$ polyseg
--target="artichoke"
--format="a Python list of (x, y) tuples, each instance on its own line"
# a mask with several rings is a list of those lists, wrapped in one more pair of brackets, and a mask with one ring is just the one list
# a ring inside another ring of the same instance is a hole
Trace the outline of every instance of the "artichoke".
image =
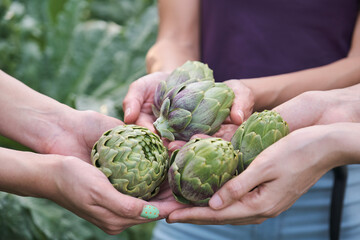
[(159, 186), (165, 178), (168, 170), (169, 162), (169, 156), (167, 150), (164, 146), (161, 139), (155, 134), (146, 128), (134, 125), (121, 125), (109, 130), (103, 134), (93, 147), (91, 154), (91, 158), (93, 165), (100, 169), (104, 173), (115, 188), (122, 193), (146, 200), (156, 195), (159, 191)]
[(218, 131), (222, 122), (226, 119), (230, 112), (230, 108), (235, 97), (232, 89), (223, 83), (215, 83), (213, 78), (212, 71), (207, 65), (199, 62), (187, 62), (181, 67), (177, 69), (171, 74), (167, 80), (160, 83), (156, 91), (154, 98), (154, 104), (153, 109), (154, 115), (158, 117), (154, 124), (155, 127), (162, 137), (164, 137), (172, 141), (176, 139), (187, 141), (195, 134), (201, 133), (211, 135)]
[(255, 112), (242, 124), (240, 126), (232, 137), (231, 142), (235, 149), (239, 150), (240, 154), (240, 158), (239, 165), (238, 169), (239, 173), (244, 169), (248, 167), (250, 163), (254, 160), (256, 156), (269, 146), (288, 134), (289, 130), (288, 125), (277, 112), (266, 110), (262, 112)]
[(171, 166), (169, 170), (168, 177), (170, 187), (176, 200), (181, 203), (190, 204), (201, 206), (206, 206), (212, 195), (222, 186), (235, 175), (238, 164), (238, 151), (234, 150), (230, 142), (217, 138), (213, 138), (201, 139), (197, 138), (190, 141), (179, 150), (174, 151), (171, 157)]
[(207, 65), (197, 61), (188, 61), (180, 67), (174, 70), (171, 74), (166, 81), (160, 82), (155, 92), (154, 99), (153, 112), (156, 117), (160, 117), (160, 112), (161, 106), (164, 100), (168, 97), (173, 98), (174, 93), (179, 91), (178, 88), (182, 88), (184, 85), (195, 82), (206, 81), (213, 81), (214, 77), (213, 76), (213, 72)]

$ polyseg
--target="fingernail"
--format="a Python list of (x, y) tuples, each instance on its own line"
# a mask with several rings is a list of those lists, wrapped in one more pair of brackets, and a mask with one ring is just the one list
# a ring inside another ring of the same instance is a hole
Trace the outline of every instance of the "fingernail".
[(243, 111), (239, 110), (238, 111), (238, 115), (240, 116), (242, 123), (244, 119), (244, 115)]
[(131, 108), (127, 108), (125, 112), (125, 117), (129, 116), (131, 113)]
[(159, 217), (159, 211), (156, 207), (149, 205), (145, 205), (143, 208), (142, 212), (141, 212), (140, 216), (148, 219), (153, 219)]
[(209, 204), (211, 207), (212, 208), (216, 209), (220, 208), (223, 204), (223, 202), (221, 198), (220, 198), (218, 194), (217, 194), (213, 195), (213, 196), (210, 201)]

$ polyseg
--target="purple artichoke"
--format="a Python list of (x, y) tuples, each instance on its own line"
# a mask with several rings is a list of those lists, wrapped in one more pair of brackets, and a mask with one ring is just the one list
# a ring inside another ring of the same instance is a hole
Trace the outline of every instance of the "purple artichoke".
[(234, 98), (234, 93), (225, 83), (215, 83), (213, 78), (212, 71), (207, 65), (199, 62), (186, 62), (184, 65), (174, 71), (167, 80), (160, 83), (155, 94), (153, 109), (154, 115), (159, 118), (153, 124), (161, 136), (171, 140), (182, 140), (187, 141), (195, 134), (201, 133), (211, 135), (218, 131), (222, 122), (226, 119), (230, 112), (230, 108)]

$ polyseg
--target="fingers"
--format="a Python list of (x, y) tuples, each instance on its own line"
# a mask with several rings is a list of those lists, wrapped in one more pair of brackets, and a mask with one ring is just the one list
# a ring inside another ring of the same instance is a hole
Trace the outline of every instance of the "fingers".
[(148, 220), (138, 220), (123, 218), (120, 216), (100, 206), (92, 206), (91, 212), (92, 214), (85, 216), (78, 215), (83, 218), (90, 222), (91, 222), (97, 226), (105, 232), (111, 235), (119, 234), (120, 233), (129, 227), (133, 226), (134, 225), (144, 223), (150, 221)]
[(124, 99), (123, 103), (124, 115), (124, 119), (125, 123), (135, 123), (139, 116), (141, 110), (145, 102), (152, 102), (153, 100), (154, 93), (158, 84), (167, 78), (169, 74), (158, 72), (156, 73), (150, 74), (143, 77), (132, 83), (129, 88), (128, 92)]
[[(117, 215), (124, 218), (136, 220), (144, 220), (144, 217), (147, 218), (146, 215), (142, 214), (145, 206), (150, 205), (146, 201), (126, 195), (119, 192), (111, 186), (105, 191), (101, 191), (102, 196), (98, 197), (96, 201), (98, 205), (102, 206)], [(153, 210), (152, 213), (156, 213)]]
[(218, 137), (228, 141), (232, 141), (231, 140), (234, 134), (238, 128), (240, 126), (233, 124), (222, 124), (219, 130), (212, 136), (217, 137)]
[(231, 120), (234, 124), (239, 125), (242, 123), (243, 123), (245, 116), (243, 111), (241, 107), (236, 104), (233, 104), (231, 108), (230, 116)]
[(206, 224), (219, 225), (230, 224), (234, 225), (253, 224), (257, 224), (262, 222), (267, 218), (257, 214), (253, 209), (251, 209), (245, 204), (241, 202), (237, 202), (232, 205), (222, 210), (214, 210), (208, 207), (189, 207), (182, 209), (176, 210), (170, 214), (166, 221), (169, 223), (173, 223), (177, 222), (186, 223), (198, 224), (202, 225)]
[(254, 102), (254, 97), (252, 91), (239, 80), (229, 80), (224, 82), (226, 84), (234, 91), (235, 97), (231, 108), (230, 115), (231, 120), (233, 124), (239, 125), (250, 116), (253, 110)]
[(248, 193), (257, 186), (263, 182), (264, 178), (257, 170), (253, 170), (254, 168), (249, 167), (243, 172), (239, 175), (226, 183), (213, 195), (209, 202), (209, 206), (213, 209), (217, 210), (222, 209), (228, 206), (235, 201), (237, 201), (243, 197), (244, 195)]
[(136, 124), (140, 126), (142, 126), (148, 128), (150, 131), (155, 133), (156, 131), (154, 126), (153, 123), (155, 120), (154, 121), (154, 116), (151, 114), (149, 114), (141, 112), (138, 116), (138, 119), (136, 120)]
[(124, 115), (124, 122), (127, 123), (133, 123), (137, 120), (140, 113), (141, 107), (145, 101), (144, 97), (146, 93), (146, 87), (141, 87), (142, 79), (141, 77), (140, 79), (130, 85), (128, 92), (124, 99), (123, 103)]
[(207, 207), (188, 207), (183, 209), (172, 212), (167, 219), (168, 224), (169, 223), (180, 222), (184, 223), (184, 222), (200, 224), (203, 222), (208, 221), (211, 219), (214, 221), (214, 218), (210, 218), (215, 215), (215, 210), (212, 209)]
[(252, 113), (254, 104), (253, 99), (250, 94), (245, 94), (241, 92), (237, 91), (233, 91), (235, 92), (235, 98), (232, 105), (230, 115), (231, 120), (233, 124), (239, 125), (243, 123)]
[(168, 145), (168, 148), (170, 152), (172, 152), (178, 149), (179, 149), (187, 143), (184, 141), (172, 141), (174, 142), (170, 142)]
[(181, 209), (188, 207), (189, 206), (176, 202), (174, 199), (170, 201), (169, 200), (165, 200), (150, 202), (151, 204), (152, 205), (158, 208), (160, 213), (159, 217), (161, 218), (165, 218), (169, 216), (170, 213), (176, 210)]

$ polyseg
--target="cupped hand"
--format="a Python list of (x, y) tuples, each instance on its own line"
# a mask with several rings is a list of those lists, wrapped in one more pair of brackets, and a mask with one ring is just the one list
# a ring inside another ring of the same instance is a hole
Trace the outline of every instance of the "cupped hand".
[(157, 85), (168, 77), (167, 73), (160, 72), (156, 72), (145, 76), (133, 82), (130, 86), (127, 94), (123, 102), (123, 107), (125, 115), (124, 118), (124, 122), (128, 124), (136, 124), (145, 127), (149, 129), (153, 132), (155, 132), (155, 127), (154, 129), (153, 123), (156, 119), (152, 112), (152, 105), (154, 100), (154, 96)]
[(316, 126), (302, 129), (295, 131), (277, 142), (262, 152), (250, 165), (246, 170), (236, 177), (226, 183), (211, 199), (209, 203), (209, 207), (194, 207), (177, 210), (171, 213), (168, 218), (168, 222), (182, 222), (198, 224), (230, 224), (239, 225), (260, 223), (269, 218), (275, 217), (287, 209), (319, 179), (323, 175), (334, 166), (337, 161), (333, 159), (340, 156), (337, 154), (332, 154), (336, 148), (328, 135), (331, 131), (332, 125), (326, 126)]
[[(155, 200), (150, 203), (118, 192), (110, 183), (106, 176), (99, 170), (95, 167), (75, 157), (66, 157), (55, 155), (55, 157), (59, 158), (47, 174), (49, 182), (54, 181), (54, 186), (51, 191), (48, 191), (46, 197), (52, 200), (83, 218), (94, 224), (109, 234), (117, 234), (131, 226), (167, 217), (169, 213), (183, 206), (173, 201), (163, 198), (158, 201)], [(159, 217), (151, 220), (141, 217), (141, 213), (145, 205), (150, 205), (159, 208)]]
[(174, 197), (171, 189), (169, 185), (168, 179), (164, 179), (166, 180), (161, 184), (160, 189), (160, 191), (156, 196), (149, 200), (150, 204), (155, 206), (159, 209), (160, 213), (165, 213), (165, 215), (161, 215), (167, 217), (171, 212), (177, 209), (180, 209), (188, 207), (187, 205), (177, 202)]
[(68, 156), (74, 156), (90, 163), (90, 155), (92, 147), (104, 132), (116, 126), (124, 124), (120, 120), (92, 111), (79, 111), (72, 109), (69, 111), (64, 113), (64, 115), (52, 129), (46, 136), (46, 140), (42, 141), (42, 144), (46, 144), (42, 153), (58, 154)]

